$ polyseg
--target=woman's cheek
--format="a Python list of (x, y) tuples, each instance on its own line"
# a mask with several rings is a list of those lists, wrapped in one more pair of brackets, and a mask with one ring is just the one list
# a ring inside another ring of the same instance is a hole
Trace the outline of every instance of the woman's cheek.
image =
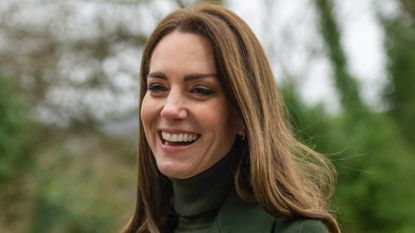
[(151, 101), (152, 102), (148, 95), (149, 94), (146, 94), (142, 101), (140, 114), (142, 123), (146, 132), (146, 135), (149, 128), (150, 124), (154, 114), (154, 105), (152, 109), (151, 105)]

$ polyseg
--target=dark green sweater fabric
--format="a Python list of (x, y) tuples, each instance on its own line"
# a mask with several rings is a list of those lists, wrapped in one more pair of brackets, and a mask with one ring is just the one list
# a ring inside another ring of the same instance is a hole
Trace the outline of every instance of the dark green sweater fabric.
[(172, 181), (174, 193), (173, 200), (173, 207), (178, 219), (178, 224), (174, 232), (177, 233), (206, 233), (215, 219), (216, 215), (232, 189), (233, 183), (232, 171), (231, 171), (229, 155), (228, 156), (208, 170), (194, 177), (187, 179), (171, 179)]
[(233, 176), (231, 166), (231, 156), (228, 156), (208, 170), (194, 177), (187, 179), (171, 179), (174, 193), (172, 203), (175, 217), (178, 223), (174, 229), (174, 233), (328, 233), (323, 224), (318, 220), (301, 218), (297, 219), (286, 219), (273, 216), (268, 213), (260, 206), (254, 203), (248, 203), (239, 198), (233, 187)]

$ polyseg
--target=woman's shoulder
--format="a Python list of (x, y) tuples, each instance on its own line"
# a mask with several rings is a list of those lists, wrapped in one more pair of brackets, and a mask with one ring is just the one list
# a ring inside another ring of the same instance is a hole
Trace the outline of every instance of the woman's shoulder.
[(289, 220), (285, 219), (277, 219), (275, 220), (275, 224), (273, 232), (276, 233), (328, 233), (327, 229), (325, 227), (322, 222), (318, 220), (312, 219), (300, 218), (302, 219), (293, 219)]
[(256, 232), (267, 233), (271, 232), (276, 233), (328, 233), (328, 232), (322, 222), (318, 220), (303, 218), (287, 219), (276, 217), (270, 214), (258, 204), (250, 204), (241, 200), (237, 194), (232, 194), (228, 200), (224, 204), (218, 214), (210, 232)]

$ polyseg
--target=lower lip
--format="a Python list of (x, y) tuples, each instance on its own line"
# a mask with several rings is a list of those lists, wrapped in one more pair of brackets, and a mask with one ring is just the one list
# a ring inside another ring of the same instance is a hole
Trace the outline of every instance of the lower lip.
[(159, 137), (160, 146), (161, 144), (161, 149), (167, 153), (178, 153), (183, 151), (187, 149), (192, 146), (195, 142), (191, 144), (187, 145), (170, 145), (164, 144), (160, 138)]

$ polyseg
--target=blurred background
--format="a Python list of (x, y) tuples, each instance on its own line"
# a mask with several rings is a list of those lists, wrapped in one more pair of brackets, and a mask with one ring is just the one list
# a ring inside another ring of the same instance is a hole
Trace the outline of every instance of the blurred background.
[[(181, 0), (1, 0), (0, 5), (0, 232), (118, 232), (132, 214), (135, 200), (137, 123), (138, 119), (138, 71), (143, 44), (158, 21), (173, 9), (196, 2)], [(249, 1), (225, 0), (220, 2), (236, 12), (250, 25), (264, 46), (285, 99), (296, 134), (307, 144), (328, 156), (335, 164), (338, 174), (338, 187), (332, 203), (332, 207), (344, 232), (388, 232), (415, 233), (415, 82), (415, 2), (411, 0), (296, 0), (267, 0)]]

